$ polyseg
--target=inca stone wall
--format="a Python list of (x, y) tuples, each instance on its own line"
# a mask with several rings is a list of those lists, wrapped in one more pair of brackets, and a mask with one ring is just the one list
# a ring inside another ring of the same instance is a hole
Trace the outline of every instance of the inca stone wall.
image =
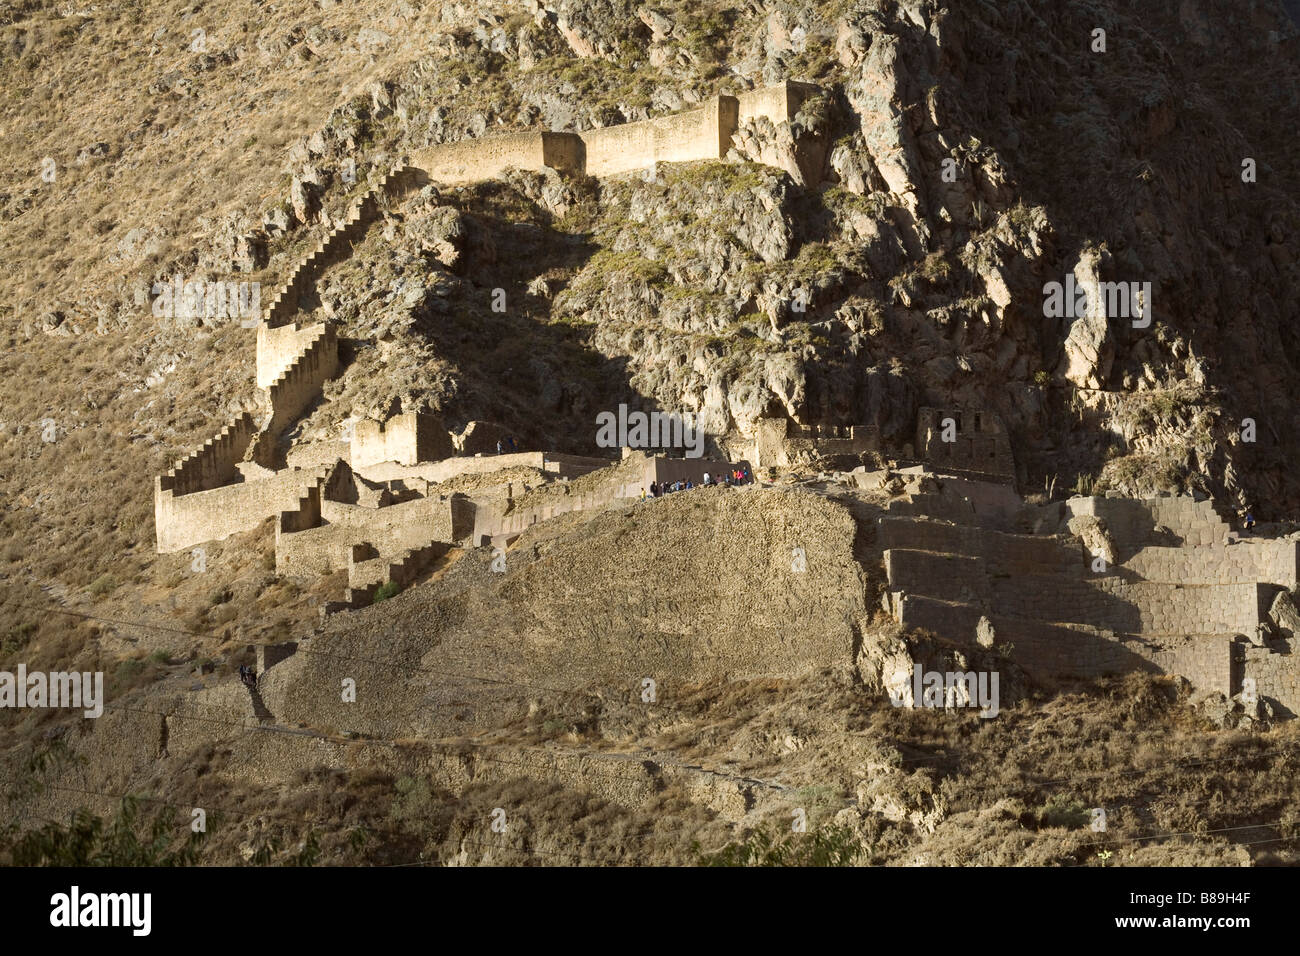
[(1262, 581), (1272, 582), (1290, 589), (1300, 584), (1300, 542), (1285, 540), (1256, 540), (1246, 539), (1230, 545), (1214, 544), (1195, 548), (1159, 547), (1153, 546), (1143, 547), (1124, 561), (1125, 569), (1148, 581), (1173, 582), (1191, 585), (1248, 583)]
[[(896, 619), (908, 627), (921, 628), (958, 643), (971, 643), (991, 625), (995, 644), (1011, 645), (1014, 659), (1030, 673), (1045, 676), (1095, 677), (1135, 670), (1181, 674), (1200, 692), (1239, 693), (1247, 676), (1256, 681), (1259, 696), (1293, 712), (1299, 703), (1300, 670), (1290, 652), (1294, 615), (1282, 592), (1295, 585), (1298, 564), (1297, 541), (1251, 539), (1223, 545), (1228, 530), (1209, 503), (1186, 498), (1147, 499), (1077, 498), (1057, 506), (1057, 522), (1083, 513), (1101, 518), (1127, 560), (1100, 567), (1076, 537), (1000, 533), (974, 526), (891, 516), (879, 519), (877, 541), (881, 545), (890, 588), (886, 603)], [(1169, 539), (1188, 541), (1181, 547), (1168, 547)]]
[(1165, 543), (1156, 532), (1157, 526), (1166, 528), (1180, 539), (1183, 545), (1204, 546), (1224, 543), (1231, 528), (1217, 515), (1212, 500), (1200, 501), (1184, 496), (1163, 498), (1132, 499), (1115, 497), (1077, 497), (1069, 499), (1064, 503), (1065, 518), (1083, 515), (1096, 516), (1104, 521), (1110, 534), (1117, 542), (1132, 548)]
[(155, 517), (158, 553), (168, 553), (255, 528), (269, 517), (284, 511), (296, 511), (307, 485), (324, 480), (324, 473), (289, 469), (261, 480), (231, 484), (213, 489), (178, 496), (161, 488), (161, 477), (155, 480)]
[[(1009, 438), (999, 417), (985, 410), (925, 408), (919, 409), (914, 454), (939, 468), (948, 467), (994, 475), (1015, 476), (1015, 468)], [(951, 441), (945, 441), (944, 421), (950, 418), (954, 427), (950, 430)]]
[(411, 164), (424, 170), (432, 181), (448, 184), (470, 183), (498, 177), (509, 168), (538, 171), (550, 168), (581, 173), (582, 138), (573, 133), (523, 132), (496, 135), (426, 148), (412, 153)]
[(273, 414), (263, 432), (271, 436), (277, 435), (296, 420), (307, 406), (320, 396), (323, 384), (336, 373), (338, 365), (336, 336), (332, 327), (322, 324), (316, 332), (307, 347), (298, 357), (267, 389)]
[(784, 468), (800, 462), (819, 458), (845, 455), (856, 456), (869, 452), (877, 452), (881, 449), (879, 428), (869, 425), (829, 426), (798, 426), (784, 418), (759, 419), (755, 426), (753, 439), (749, 447), (756, 467), (765, 469), (771, 467)]
[(991, 574), (1028, 574), (1054, 572), (1064, 575), (1083, 575), (1085, 568), (1083, 551), (1078, 542), (1071, 538), (1011, 534), (972, 526), (954, 525), (922, 518), (886, 516), (878, 520), (878, 541), (882, 549), (898, 548), (965, 555), (980, 558)]
[(1296, 664), (1297, 639), (1276, 641), (1277, 647), (1256, 647), (1244, 642), (1236, 642), (1233, 646), (1233, 688), (1234, 692), (1242, 687), (1244, 678), (1254, 679), (1259, 698), (1269, 698), (1279, 703), (1289, 712), (1289, 716), (1300, 715), (1300, 668)]
[(803, 102), (821, 91), (817, 85), (792, 81), (764, 86), (737, 95), (738, 111), (738, 122), (742, 123), (765, 116), (775, 124), (793, 120)]
[(350, 460), (354, 468), (389, 461), (408, 466), (423, 461), (437, 461), (453, 457), (455, 453), (450, 437), (440, 418), (421, 412), (412, 412), (391, 417), (384, 423), (368, 420), (356, 423), (350, 449)]
[(582, 135), (585, 152), (585, 172), (591, 176), (606, 176), (648, 168), (659, 162), (680, 162), (721, 158), (725, 155), (737, 125), (738, 105), (735, 97), (717, 96), (701, 108), (644, 121), (586, 131)]
[(433, 483), (441, 483), (462, 475), (483, 474), (514, 468), (532, 468), (562, 477), (575, 477), (612, 464), (610, 460), (568, 455), (551, 452), (532, 451), (509, 454), (451, 458), (434, 462), (423, 462), (409, 466), (393, 462), (384, 462), (363, 466), (352, 465), (357, 474), (371, 481), (388, 481), (406, 479), (420, 479)]
[(209, 440), (199, 449), (179, 461), (167, 474), (158, 477), (156, 484), (158, 490), (175, 495), (183, 495), (214, 488), (233, 480), (238, 472), (237, 466), (257, 430), (251, 415), (245, 412), (223, 427), (216, 437)]
[(324, 330), (321, 324), (306, 326), (295, 324), (272, 327), (262, 323), (257, 327), (256, 354), (256, 383), (259, 388), (267, 389), (295, 363), (310, 344)]
[(324, 502), (314, 525), (302, 527), (304, 523), (298, 515), (284, 514), (277, 523), (275, 543), (277, 572), (303, 575), (320, 575), (347, 568), (351, 548), (358, 543), (368, 544), (384, 557), (437, 542), (450, 543), (454, 542), (450, 499), (432, 496), (377, 508), (371, 508), (328, 501)]
[[(395, 167), (375, 182), (332, 229), (291, 271), (270, 301), (257, 336), (256, 381), (266, 392), (271, 412), (256, 434), (250, 416), (241, 418), (155, 483), (155, 514), (158, 551), (170, 551), (253, 527), (267, 517), (293, 512), (276, 530), (286, 537), (324, 528), (300, 528), (305, 511), (302, 472), (284, 468), (278, 439), (320, 395), (323, 383), (338, 371), (336, 332), (327, 322), (305, 328), (284, 324), (297, 311), (300, 293), (330, 264), (345, 256), (382, 212), (382, 197), (402, 194), (428, 181), (459, 183), (494, 178), (508, 168), (565, 170), (597, 176), (635, 170), (654, 163), (723, 158), (737, 127), (740, 107), (736, 97), (719, 96), (698, 109), (586, 134), (552, 132), (508, 134), (420, 150), (409, 165)], [(475, 464), (450, 458), (445, 431), (403, 416), (387, 426), (360, 424), (350, 455), (354, 465), (393, 477), (441, 481), (452, 475), (509, 467), (505, 456)], [(784, 84), (746, 96), (746, 115), (771, 111), (775, 122), (789, 118), (792, 105), (808, 92), (802, 86)], [(603, 460), (534, 454), (537, 467), (561, 477), (577, 476), (606, 464)], [(284, 545), (286, 561), (304, 563), (303, 545)], [(516, 514), (503, 524), (511, 529), (527, 516)], [(450, 459), (430, 468), (418, 463), (439, 457)], [(333, 562), (336, 544), (326, 545), (327, 560)]]

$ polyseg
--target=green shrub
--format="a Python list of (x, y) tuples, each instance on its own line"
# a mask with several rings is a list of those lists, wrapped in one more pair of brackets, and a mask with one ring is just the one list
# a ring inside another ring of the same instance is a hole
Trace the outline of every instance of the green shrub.
[(125, 797), (114, 820), (107, 821), (83, 808), (76, 811), (67, 827), (53, 821), (39, 829), (20, 834), (11, 828), (0, 835), (0, 855), (9, 865), (74, 867), (97, 866), (125, 867), (154, 866), (186, 866), (198, 863), (206, 832), (191, 832), (188, 827), (178, 831), (175, 821), (176, 808), (164, 806), (155, 811), (150, 819), (141, 818), (136, 798)]
[(372, 603), (379, 603), (396, 595), (401, 590), (399, 585), (395, 582), (390, 580), (381, 585), (375, 593)]
[(717, 853), (699, 855), (699, 864), (706, 866), (848, 866), (859, 862), (867, 850), (850, 827), (827, 825), (809, 833), (797, 833), (792, 830), (782, 833), (780, 828), (770, 829), (766, 826), (759, 827), (743, 841), (729, 844)]
[(1063, 827), (1069, 829), (1078, 829), (1088, 825), (1091, 817), (1088, 808), (1080, 801), (1060, 795), (1053, 795), (1038, 813), (1039, 826), (1044, 828), (1055, 827)]
[(91, 583), (89, 590), (90, 594), (95, 597), (102, 597), (110, 593), (118, 587), (118, 583), (114, 577), (110, 574), (104, 574)]

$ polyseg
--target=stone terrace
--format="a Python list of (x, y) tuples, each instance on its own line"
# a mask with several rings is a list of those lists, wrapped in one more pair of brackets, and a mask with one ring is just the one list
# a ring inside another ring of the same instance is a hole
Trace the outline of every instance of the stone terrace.
[[(1021, 522), (1037, 525), (1038, 534), (1016, 533), (989, 528), (970, 510), (960, 523), (890, 510), (876, 526), (889, 584), (883, 604), (898, 622), (965, 645), (974, 642), (981, 623), (992, 626), (995, 644), (1011, 645), (1013, 658), (1030, 673), (1043, 677), (1094, 677), (1134, 670), (1181, 674), (1200, 691), (1238, 695), (1252, 680), (1260, 695), (1284, 711), (1300, 712), (1300, 670), (1292, 662), (1298, 619), (1289, 592), (1300, 580), (1300, 541), (1238, 538), (1218, 516), (1211, 502), (1182, 498), (1129, 499), (1106, 497), (1076, 499), (1022, 512)], [(1073, 532), (1082, 516), (1106, 536), (1118, 563), (1106, 563)], [(943, 494), (919, 495), (941, 502)]]

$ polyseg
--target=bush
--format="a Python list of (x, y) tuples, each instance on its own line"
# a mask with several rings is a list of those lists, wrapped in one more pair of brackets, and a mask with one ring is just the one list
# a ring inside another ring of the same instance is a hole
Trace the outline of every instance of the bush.
[(379, 587), (374, 596), (372, 603), (379, 603), (396, 595), (400, 591), (400, 587), (396, 582), (389, 580)]
[(732, 843), (715, 853), (699, 855), (699, 864), (706, 866), (843, 866), (854, 865), (865, 855), (866, 849), (851, 828), (829, 824), (810, 833), (797, 833), (791, 830), (779, 836), (766, 827), (760, 827), (739, 843)]
[(1091, 817), (1089, 809), (1077, 800), (1055, 794), (1038, 813), (1039, 827), (1064, 827), (1068, 829), (1077, 829), (1089, 825)]
[(7, 858), (10, 865), (75, 867), (96, 866), (187, 866), (199, 863), (200, 851), (207, 834), (190, 832), (188, 826), (179, 832), (174, 820), (175, 808), (163, 806), (149, 820), (141, 819), (136, 799), (128, 797), (123, 799), (115, 819), (109, 822), (85, 809), (77, 810), (67, 827), (53, 821), (38, 830), (20, 834), (11, 829), (0, 835), (0, 857)]
[(95, 597), (102, 597), (110, 593), (118, 587), (118, 583), (111, 574), (103, 574), (88, 586), (90, 594)]

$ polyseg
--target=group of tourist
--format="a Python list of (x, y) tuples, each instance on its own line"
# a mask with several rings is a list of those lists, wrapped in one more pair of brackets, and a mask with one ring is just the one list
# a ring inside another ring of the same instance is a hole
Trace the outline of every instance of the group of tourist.
[(696, 487), (710, 487), (737, 486), (751, 483), (753, 479), (750, 470), (746, 467), (734, 469), (725, 475), (711, 476), (707, 471), (703, 475), (702, 480), (698, 486), (691, 480), (659, 483), (654, 482), (650, 484), (648, 492), (643, 488), (642, 501), (648, 497), (658, 497), (675, 492), (694, 489)]
[(504, 440), (504, 445), (502, 440), (496, 441), (496, 452), (498, 456), (504, 453), (514, 453), (516, 450), (516, 443), (513, 436), (506, 436)]

